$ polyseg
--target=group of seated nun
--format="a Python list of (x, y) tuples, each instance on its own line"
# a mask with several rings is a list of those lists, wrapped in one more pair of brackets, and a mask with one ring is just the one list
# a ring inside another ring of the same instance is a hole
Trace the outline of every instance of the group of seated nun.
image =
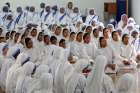
[[(140, 30), (139, 26), (135, 21), (133, 17), (129, 17), (125, 14), (121, 15), (121, 19), (117, 24), (109, 23), (106, 25), (100, 21), (98, 14), (97, 15), (94, 8), (90, 9), (84, 21), (79, 8), (80, 7), (75, 6), (72, 2), (68, 2), (67, 8), (55, 5), (51, 6), (41, 2), (39, 11), (36, 10), (36, 7), (32, 6), (27, 6), (24, 10), (24, 8), (20, 6), (14, 11), (10, 8), (10, 4), (8, 3), (5, 5), (0, 13), (0, 88), (3, 93), (139, 93), (140, 91)], [(111, 77), (114, 75), (115, 79)]]

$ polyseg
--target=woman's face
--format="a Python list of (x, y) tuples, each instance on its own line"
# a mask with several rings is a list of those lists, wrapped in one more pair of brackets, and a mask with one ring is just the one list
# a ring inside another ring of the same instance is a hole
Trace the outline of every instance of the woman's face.
[(130, 44), (129, 43), (129, 36), (125, 36), (123, 40), (123, 43), (126, 45)]
[(106, 39), (102, 39), (100, 43), (100, 47), (106, 47), (107, 46), (107, 42)]
[(71, 41), (75, 40), (75, 36), (77, 35), (73, 34), (70, 36), (70, 40), (73, 40)]
[(32, 40), (29, 40), (27, 44), (27, 48), (30, 48), (28, 49), (33, 48), (33, 44)]

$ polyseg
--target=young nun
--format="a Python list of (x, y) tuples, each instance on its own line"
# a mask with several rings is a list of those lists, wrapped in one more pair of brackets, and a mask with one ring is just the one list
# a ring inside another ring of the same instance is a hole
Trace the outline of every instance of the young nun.
[(108, 28), (104, 28), (103, 31), (103, 37), (106, 39), (108, 44), (110, 44), (110, 40), (111, 34), (109, 33), (111, 33), (109, 29)]
[(6, 84), (6, 80), (8, 71), (10, 68), (14, 63), (17, 57), (20, 53), (20, 49), (19, 49), (15, 47), (10, 47), (8, 51), (4, 60), (4, 64), (3, 62), (0, 74), (0, 81), (2, 89), (3, 90), (5, 90)]
[(32, 39), (30, 38), (25, 38), (25, 47), (26, 47), (24, 51), (24, 53), (26, 53), (31, 59), (30, 60), (35, 63), (38, 63), (38, 53), (35, 48), (34, 48)]
[(116, 86), (116, 92), (114, 93), (136, 93), (134, 92), (136, 87), (135, 81), (135, 79), (134, 75), (128, 73), (123, 75), (119, 78), (119, 79)]
[(42, 57), (42, 63), (45, 64), (46, 64), (47, 60), (46, 62), (46, 58), (50, 55), (51, 55), (50, 49), (51, 51), (50, 46), (50, 36), (48, 35), (44, 35), (43, 38), (43, 42), (44, 42), (43, 46)]
[(10, 47), (14, 45), (14, 37), (16, 33), (16, 31), (11, 31), (10, 33), (9, 40), (8, 38), (7, 42)]
[(121, 52), (120, 56), (124, 59), (123, 60), (122, 63), (124, 63), (119, 65), (122, 66), (120, 65), (124, 66), (124, 65), (128, 67), (136, 68), (137, 63), (136, 63), (135, 59), (136, 61), (136, 55), (137, 57), (136, 51), (134, 46), (129, 43), (130, 38), (128, 34), (124, 34), (122, 38)]
[(95, 67), (93, 67), (92, 71), (89, 75), (87, 79), (87, 84), (85, 88), (85, 92), (83, 93), (94, 93), (92, 92), (97, 93), (113, 93), (114, 91), (114, 87), (112, 79), (107, 75), (105, 73), (105, 69), (107, 62), (107, 58), (106, 60), (105, 56), (100, 55), (96, 57), (95, 62)]
[(77, 32), (76, 40), (72, 46), (71, 50), (72, 48), (72, 50), (69, 51), (71, 52), (73, 56), (77, 56), (79, 58), (84, 58), (89, 59), (88, 54), (87, 56), (86, 50), (83, 46), (82, 39), (83, 41), (83, 32), (79, 32), (78, 34)]
[(92, 39), (92, 43), (96, 46), (97, 49), (99, 46), (99, 41), (98, 43), (99, 39), (99, 30), (95, 28), (93, 31), (93, 38), (90, 39)]
[(27, 54), (23, 53), (19, 54), (19, 55), (16, 60), (15, 62), (8, 71), (7, 73), (6, 84), (6, 93), (15, 93), (16, 86), (17, 80), (21, 72), (21, 69), (25, 63), (26, 64), (28, 61), (29, 63), (30, 58)]
[(91, 37), (89, 33), (85, 33), (83, 36), (83, 41), (84, 41), (83, 45), (86, 51), (86, 52), (91, 60), (94, 60), (96, 55), (95, 56), (96, 50), (96, 46), (92, 43), (91, 42)]
[(74, 68), (75, 68), (68, 81), (66, 85), (66, 93), (84, 93), (84, 89), (86, 85), (86, 79), (82, 72), (83, 72), (83, 68), (84, 70), (88, 65), (89, 64), (88, 60), (85, 59), (81, 59), (79, 60), (74, 64)]
[(99, 43), (100, 45), (99, 49), (97, 49), (96, 55), (99, 56), (97, 55), (102, 55), (106, 57), (107, 61), (107, 66), (106, 73), (115, 73), (117, 69), (116, 66), (116, 61), (114, 60), (115, 58), (116, 57), (114, 52), (112, 48), (108, 45), (107, 41), (104, 37), (100, 37), (99, 39)]
[(62, 31), (62, 27), (61, 26), (57, 26), (55, 30), (54, 35), (57, 39), (59, 42), (62, 37), (61, 35)]

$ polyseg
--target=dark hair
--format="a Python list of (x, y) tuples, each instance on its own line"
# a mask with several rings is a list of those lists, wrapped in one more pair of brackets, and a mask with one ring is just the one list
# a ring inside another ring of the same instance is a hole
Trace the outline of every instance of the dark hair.
[(125, 37), (129, 35), (128, 34), (124, 34), (122, 37), (122, 42), (123, 42)]
[(57, 40), (58, 39), (54, 36), (51, 36), (50, 41), (51, 42), (53, 42), (53, 40)]
[(10, 36), (14, 34), (15, 33), (17, 32), (15, 31), (11, 31)]
[(103, 31), (103, 36), (105, 32), (108, 28), (104, 28)]
[(99, 42), (100, 44), (102, 40), (106, 38), (103, 37), (101, 37), (99, 38)]
[(81, 34), (83, 34), (83, 32), (79, 32), (78, 31), (77, 36)]
[(8, 32), (7, 31), (6, 36), (10, 36), (10, 32)]
[(114, 34), (118, 32), (116, 31), (113, 31), (111, 34), (113, 39)]
[(16, 33), (15, 36), (15, 37), (19, 35), (20, 35), (20, 33)]
[(27, 47), (28, 42), (32, 39), (28, 37), (26, 38), (25, 39), (25, 44)]
[(44, 35), (44, 40), (46, 37), (50, 38), (50, 36), (48, 35)]
[(83, 36), (83, 40), (87, 37), (85, 36), (91, 35), (89, 33), (85, 33)]
[(94, 30), (93, 28), (93, 33), (94, 33), (99, 30), (95, 28)]
[(71, 32), (70, 35), (70, 36), (77, 33), (74, 32)]
[(64, 40), (66, 39), (61, 39), (59, 42), (59, 44), (66, 41)]

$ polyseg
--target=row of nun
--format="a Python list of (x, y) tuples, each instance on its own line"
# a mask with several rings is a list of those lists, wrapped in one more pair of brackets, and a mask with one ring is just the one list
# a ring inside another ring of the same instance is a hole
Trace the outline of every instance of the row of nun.
[[(140, 59), (140, 47), (139, 28), (134, 19), (132, 18), (128, 18), (125, 13), (121, 18), (120, 22), (116, 25), (109, 24), (105, 27), (103, 23), (98, 20), (95, 20), (97, 16), (88, 18), (88, 15), (85, 23), (78, 20), (74, 23), (70, 21), (68, 22), (74, 26), (64, 24), (60, 24), (56, 22), (51, 24), (45, 24), (46, 28), (45, 28), (40, 25), (33, 24), (38, 22), (31, 23), (25, 22), (20, 28), (6, 29), (5, 26), (7, 25), (2, 23), (0, 30), (0, 79), (0, 85), (1, 89), (7, 93), (138, 93), (140, 79), (138, 66)], [(121, 76), (117, 82), (118, 83), (114, 83), (111, 77), (105, 73), (117, 74), (122, 69), (130, 69), (134, 70), (134, 73), (127, 73)], [(94, 15), (94, 10), (89, 10), (90, 14)], [(69, 12), (64, 15), (69, 17)], [(8, 13), (9, 16), (9, 10)], [(29, 19), (26, 20), (29, 21)]]

